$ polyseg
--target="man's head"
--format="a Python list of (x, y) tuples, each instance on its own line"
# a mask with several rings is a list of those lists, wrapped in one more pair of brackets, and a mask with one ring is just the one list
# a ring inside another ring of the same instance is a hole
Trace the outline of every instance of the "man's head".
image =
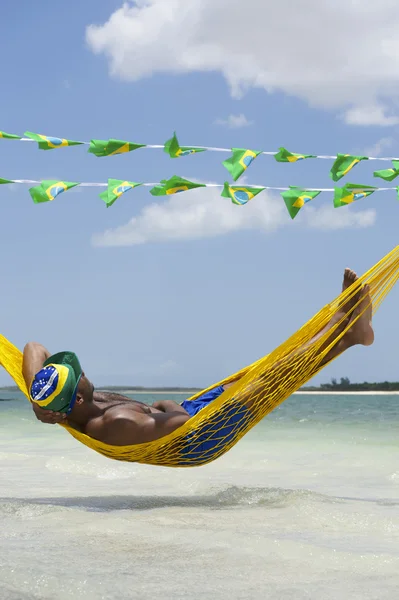
[(81, 405), (84, 401), (91, 402), (93, 397), (93, 386), (86, 378), (79, 361), (77, 357), (73, 352), (65, 351), (50, 356), (43, 364), (43, 367), (34, 377), (29, 390), (31, 400), (38, 405), (47, 410), (65, 413), (69, 415), (75, 406)]

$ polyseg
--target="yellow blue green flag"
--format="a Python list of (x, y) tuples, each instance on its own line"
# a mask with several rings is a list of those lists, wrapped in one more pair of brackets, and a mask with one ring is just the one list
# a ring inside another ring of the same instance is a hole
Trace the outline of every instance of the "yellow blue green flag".
[(175, 132), (173, 137), (165, 142), (164, 147), (164, 151), (172, 158), (176, 158), (205, 151), (205, 149), (203, 148), (180, 146)]
[(44, 150), (50, 150), (59, 148), (63, 147), (79, 145), (83, 144), (83, 142), (69, 140), (55, 137), (51, 137), (27, 131), (23, 135), (37, 142), (39, 149)]
[(144, 144), (138, 144), (121, 140), (113, 139), (106, 140), (92, 139), (90, 142), (89, 150), (87, 151), (98, 157), (111, 156), (130, 152), (135, 150), (147, 146)]
[(338, 207), (345, 206), (367, 196), (371, 195), (377, 188), (370, 186), (365, 186), (356, 184), (352, 184), (348, 183), (344, 187), (340, 188), (335, 188), (334, 195), (334, 207)]
[(140, 183), (113, 179), (108, 179), (108, 187), (106, 191), (100, 193), (100, 198), (106, 203), (107, 207), (112, 206), (115, 201), (126, 192), (143, 184)]
[(232, 157), (226, 160), (222, 163), (229, 172), (234, 180), (235, 182), (243, 174), (253, 161), (261, 152), (248, 149), (236, 148), (232, 148)]
[(40, 185), (30, 188), (29, 191), (34, 203), (41, 203), (51, 201), (55, 199), (58, 195), (80, 184), (76, 182), (69, 182), (53, 180), (43, 180)]
[(292, 219), (294, 219), (298, 213), (301, 208), (307, 203), (317, 197), (322, 191), (316, 190), (311, 190), (311, 191), (290, 185), (290, 189), (281, 193), (285, 203), (288, 211)]
[(338, 154), (337, 158), (332, 167), (330, 173), (330, 177), (334, 180), (332, 181), (337, 181), (343, 177), (356, 165), (363, 160), (368, 160), (368, 157), (364, 156), (355, 156), (347, 154)]
[(16, 135), (12, 134), (9, 134), (3, 131), (0, 131), (0, 139), (14, 139), (18, 140), (21, 139), (21, 136)]
[(375, 171), (374, 173), (374, 177), (379, 177), (387, 181), (391, 181), (395, 179), (399, 174), (399, 160), (392, 160), (393, 168)]
[(206, 185), (193, 182), (184, 179), (178, 176), (174, 176), (167, 180), (161, 180), (160, 184), (159, 184), (150, 190), (150, 193), (155, 196), (161, 196), (175, 194), (181, 192), (187, 191), (191, 189), (206, 187)]
[(247, 203), (262, 191), (266, 188), (262, 187), (257, 188), (244, 186), (242, 187), (232, 186), (227, 182), (225, 182), (223, 190), (221, 194), (222, 197), (230, 198), (233, 204), (239, 205), (243, 205)]
[(310, 158), (316, 158), (316, 155), (307, 155), (295, 153), (292, 153), (285, 148), (281, 146), (279, 150), (274, 156), (275, 160), (278, 162), (289, 162), (291, 163)]

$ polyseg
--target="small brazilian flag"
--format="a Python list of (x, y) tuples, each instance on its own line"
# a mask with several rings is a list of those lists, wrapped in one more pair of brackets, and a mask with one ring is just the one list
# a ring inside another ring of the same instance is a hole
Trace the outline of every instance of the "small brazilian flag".
[(344, 187), (340, 188), (335, 188), (334, 193), (334, 207), (338, 207), (345, 206), (351, 203), (360, 199), (368, 196), (372, 194), (377, 188), (370, 186), (366, 186), (348, 183)]
[(316, 158), (316, 155), (306, 155), (294, 153), (289, 152), (286, 148), (280, 147), (279, 151), (273, 156), (277, 162), (288, 162), (292, 163), (309, 158)]
[(394, 168), (387, 169), (375, 171), (374, 173), (374, 177), (379, 177), (387, 181), (391, 181), (395, 179), (399, 174), (399, 161), (397, 160), (393, 160), (392, 163)]
[(364, 156), (355, 156), (347, 154), (338, 154), (337, 158), (332, 167), (330, 173), (330, 177), (334, 180), (332, 181), (337, 181), (343, 177), (356, 165), (363, 160), (368, 160), (368, 157)]
[(308, 202), (312, 200), (318, 196), (322, 192), (318, 190), (313, 190), (311, 191), (290, 185), (290, 189), (281, 193), (285, 203), (288, 211), (292, 219), (294, 219), (302, 207)]
[(168, 153), (171, 158), (175, 158), (206, 151), (204, 148), (186, 147), (185, 146), (181, 147), (176, 136), (176, 133), (174, 133), (173, 137), (165, 142), (164, 147), (164, 152)]
[(229, 172), (234, 180), (235, 182), (243, 174), (253, 161), (262, 151), (255, 151), (247, 149), (237, 148), (232, 148), (232, 157), (226, 160), (222, 163)]
[(143, 184), (140, 183), (132, 182), (120, 180), (112, 179), (108, 179), (108, 189), (100, 194), (100, 198), (106, 203), (107, 207), (109, 207), (121, 196), (126, 192)]
[(40, 185), (30, 188), (29, 191), (34, 203), (41, 203), (51, 201), (55, 199), (58, 195), (69, 189), (79, 185), (79, 183), (73, 182), (69, 182), (53, 180), (46, 180), (42, 181)]
[(28, 131), (24, 133), (24, 136), (29, 138), (37, 142), (39, 149), (44, 150), (50, 150), (62, 147), (80, 145), (84, 142), (75, 141), (53, 137), (43, 135), (34, 133)]
[(0, 179), (0, 185), (3, 184), (7, 184), (14, 183), (14, 181), (1, 178)]
[(151, 189), (150, 192), (153, 196), (160, 196), (169, 195), (190, 190), (191, 189), (206, 187), (206, 185), (192, 182), (179, 177), (180, 176), (174, 176), (167, 180), (161, 180), (160, 184)]
[(0, 139), (17, 139), (17, 140), (21, 139), (21, 136), (15, 135), (13, 134), (9, 134), (3, 131), (0, 131)]
[(252, 199), (258, 194), (266, 188), (262, 187), (258, 188), (250, 187), (244, 187), (232, 186), (226, 181), (221, 196), (226, 198), (230, 198), (233, 204), (239, 205), (243, 205), (247, 203)]
[(103, 140), (94, 139), (91, 140), (88, 152), (93, 154), (99, 157), (110, 156), (120, 154), (127, 153), (146, 146), (145, 144), (138, 144), (130, 142), (115, 139)]

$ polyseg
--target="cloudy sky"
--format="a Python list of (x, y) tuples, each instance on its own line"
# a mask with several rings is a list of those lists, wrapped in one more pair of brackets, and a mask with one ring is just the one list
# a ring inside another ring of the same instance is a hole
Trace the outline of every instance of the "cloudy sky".
[[(0, 187), (2, 232), (1, 293), (2, 333), (21, 348), (30, 339), (41, 341), (53, 352), (71, 348), (78, 353), (89, 377), (98, 385), (207, 385), (268, 353), (339, 292), (343, 267), (350, 266), (362, 273), (398, 243), (399, 207), (394, 191), (375, 194), (348, 208), (332, 209), (332, 194), (322, 194), (292, 222), (278, 193), (264, 191), (245, 207), (234, 206), (215, 189), (200, 189), (168, 198), (153, 198), (145, 187), (131, 191), (107, 210), (94, 188), (75, 188), (47, 204), (33, 205), (26, 186)], [(22, 0), (2, 10), (0, 130), (21, 134), (28, 131), (80, 140), (116, 138), (147, 144), (162, 144), (176, 131), (182, 144), (277, 151), (280, 146), (307, 154), (365, 153), (374, 156), (398, 156), (399, 94), (399, 4), (393, 0), (357, 0), (296, 1), (248, 0), (245, 4), (231, 0), (168, 0), (102, 0), (35, 2)], [(143, 149), (123, 156), (96, 158), (83, 146), (39, 153), (35, 144), (1, 141), (1, 177), (11, 179), (62, 179), (70, 181), (103, 182), (110, 178), (153, 183), (176, 174), (200, 182), (223, 183), (229, 176), (220, 162), (229, 155), (211, 152), (172, 160), (160, 150)], [(392, 291), (375, 319), (376, 343), (372, 348), (354, 348), (318, 375), (316, 382), (347, 375), (353, 380), (399, 379), (397, 306), (399, 290)], [(261, 155), (246, 173), (246, 185), (332, 187), (329, 160), (313, 160), (281, 165), (271, 157)], [(374, 185), (373, 170), (389, 164), (365, 161), (345, 181)], [(9, 383), (8, 375), (0, 373), (0, 385)]]

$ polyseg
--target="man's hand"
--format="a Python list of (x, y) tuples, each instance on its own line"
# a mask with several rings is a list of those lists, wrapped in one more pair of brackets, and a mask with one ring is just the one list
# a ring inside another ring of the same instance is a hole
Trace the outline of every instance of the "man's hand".
[(180, 405), (174, 401), (170, 400), (162, 400), (156, 401), (152, 404), (152, 407), (161, 411), (165, 413), (180, 413), (188, 415), (187, 411)]
[(67, 423), (66, 414), (44, 409), (38, 405), (34, 402), (31, 403), (34, 412), (38, 420), (44, 423), (50, 424)]

